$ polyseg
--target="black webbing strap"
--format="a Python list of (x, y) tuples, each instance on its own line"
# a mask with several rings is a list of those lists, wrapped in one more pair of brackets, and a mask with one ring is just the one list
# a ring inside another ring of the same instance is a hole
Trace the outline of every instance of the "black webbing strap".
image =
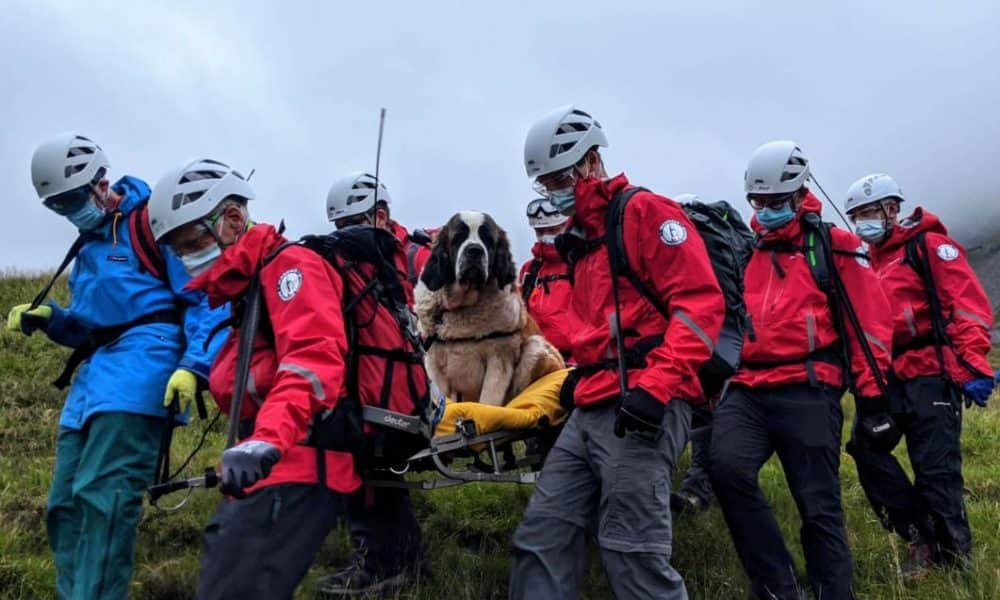
[(33, 310), (39, 306), (46, 298), (57, 280), (65, 270), (70, 263), (75, 259), (86, 242), (93, 238), (92, 234), (81, 232), (68, 250), (60, 265), (53, 276), (33, 300), (28, 311)]
[(52, 385), (61, 390), (66, 388), (69, 384), (73, 374), (80, 364), (92, 357), (101, 347), (111, 344), (129, 330), (139, 326), (158, 323), (180, 324), (183, 319), (183, 310), (175, 308), (154, 312), (122, 325), (92, 330), (82, 344), (74, 349), (67, 361), (62, 372)]

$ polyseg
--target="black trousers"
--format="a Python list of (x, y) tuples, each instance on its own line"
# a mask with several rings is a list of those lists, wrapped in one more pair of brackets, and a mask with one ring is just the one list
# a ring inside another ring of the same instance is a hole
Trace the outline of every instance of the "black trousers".
[(715, 412), (711, 451), (711, 480), (741, 561), (751, 582), (753, 594), (758, 598), (799, 599), (794, 566), (771, 508), (761, 491), (758, 481), (759, 471), (772, 454), (777, 453), (802, 521), (800, 535), (805, 554), (809, 579), (815, 595), (826, 600), (852, 599), (852, 560), (847, 538), (838, 474), (843, 417), (840, 403), (841, 391), (826, 387), (817, 388), (802, 384), (769, 389), (730, 388)]
[(863, 436), (859, 436), (856, 423), (847, 450), (855, 459), (861, 484), (873, 508), (885, 528), (895, 532), (908, 541), (938, 545), (947, 559), (960, 559), (968, 556), (971, 551), (972, 538), (963, 498), (964, 491), (960, 442), (962, 414), (961, 396), (950, 383), (939, 377), (923, 377), (904, 382), (893, 382), (890, 389), (893, 418), (904, 433), (908, 452), (915, 477), (912, 482), (893, 454), (872, 449)]
[(343, 514), (342, 497), (324, 486), (313, 484), (283, 484), (260, 489), (242, 500), (223, 498), (203, 534), (199, 582), (196, 596), (201, 600), (279, 600), (292, 598), (295, 589), (306, 574), (325, 538)]
[(407, 569), (416, 570), (423, 558), (423, 548), (421, 530), (413, 511), (409, 490), (383, 487), (366, 487), (345, 498), (346, 515), (355, 552), (363, 553), (367, 564), (380, 574), (393, 575)]

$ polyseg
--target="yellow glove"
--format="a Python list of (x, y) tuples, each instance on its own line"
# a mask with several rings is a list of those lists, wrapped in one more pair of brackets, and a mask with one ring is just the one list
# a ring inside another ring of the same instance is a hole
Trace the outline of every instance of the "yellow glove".
[(176, 399), (178, 403), (178, 409), (181, 413), (185, 412), (194, 400), (199, 392), (202, 394), (201, 398), (206, 404), (213, 399), (209, 392), (200, 386), (198, 377), (192, 372), (185, 369), (177, 369), (172, 375), (168, 381), (165, 392), (163, 404), (167, 408)]
[(52, 308), (47, 305), (41, 305), (29, 311), (31, 304), (22, 304), (14, 307), (9, 311), (7, 322), (7, 330), (13, 332), (21, 332), (27, 335), (31, 335), (36, 329), (44, 329), (51, 318), (53, 313)]

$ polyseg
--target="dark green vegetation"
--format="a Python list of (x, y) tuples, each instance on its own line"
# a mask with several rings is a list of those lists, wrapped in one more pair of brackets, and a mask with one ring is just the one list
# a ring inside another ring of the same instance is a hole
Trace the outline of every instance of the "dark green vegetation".
[[(53, 463), (54, 441), (62, 395), (49, 385), (66, 354), (38, 333), (30, 338), (4, 332), (0, 337), (0, 598), (54, 598), (54, 571), (45, 536), (44, 505)], [(904, 584), (896, 574), (906, 548), (880, 528), (858, 485), (852, 460), (846, 453), (842, 455), (843, 492), (861, 599), (984, 599), (1000, 597), (1000, 407), (967, 412), (964, 437), (967, 502), (975, 536), (975, 567), (967, 573), (937, 572), (918, 584)], [(528, 486), (470, 485), (414, 495), (427, 540), (432, 572), (400, 598), (505, 598), (509, 558), (509, 540), (529, 495)], [(197, 575), (200, 532), (219, 496), (213, 491), (198, 491), (184, 510), (170, 515), (148, 508), (140, 527), (137, 565), (132, 597), (142, 599), (191, 598)], [(693, 598), (745, 598), (745, 583), (720, 512), (713, 508), (707, 515), (676, 519), (675, 564), (687, 580)], [(801, 569), (803, 565), (797, 539), (798, 517), (777, 462), (772, 461), (760, 475)], [(9, 277), (0, 281), (0, 308), (5, 316), (11, 305), (29, 301), (41, 285), (40, 280)], [(331, 535), (310, 577), (343, 563), (349, 550), (343, 531)], [(224, 435), (224, 418), (191, 468), (191, 475), (218, 459)], [(596, 553), (592, 553), (586, 598), (609, 598)], [(204, 424), (198, 422), (179, 432), (174, 451), (175, 463), (192, 449)], [(308, 599), (308, 581), (298, 595)], [(849, 417), (853, 407), (848, 400), (844, 408)], [(65, 302), (64, 288), (56, 296)]]

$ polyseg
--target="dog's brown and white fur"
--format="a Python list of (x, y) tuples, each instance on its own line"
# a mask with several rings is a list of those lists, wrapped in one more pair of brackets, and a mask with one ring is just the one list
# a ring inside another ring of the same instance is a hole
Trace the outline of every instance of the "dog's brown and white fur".
[(466, 210), (454, 215), (438, 235), (415, 291), (416, 312), (421, 335), (431, 343), (424, 359), (428, 374), (450, 399), (503, 406), (531, 383), (544, 375), (565, 367), (561, 354), (545, 339), (529, 314), (515, 285), (517, 273), (506, 234), (488, 214)]

